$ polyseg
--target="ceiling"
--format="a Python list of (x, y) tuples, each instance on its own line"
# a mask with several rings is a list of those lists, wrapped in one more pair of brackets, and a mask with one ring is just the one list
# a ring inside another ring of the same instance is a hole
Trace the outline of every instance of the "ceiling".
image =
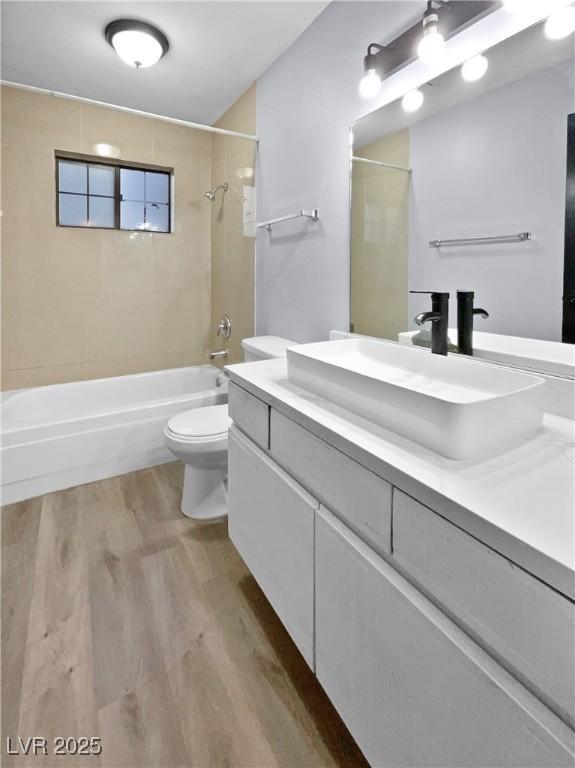
[[(206, 124), (213, 124), (234, 102), (295, 40), (329, 3), (320, 1), (255, 1), (231, 0), (122, 2), (71, 0), (66, 1), (4, 0), (1, 4), (2, 36), (2, 79)], [(104, 39), (103, 30), (110, 21), (119, 18), (135, 18), (147, 21), (160, 28), (171, 42), (168, 54), (154, 67), (137, 71), (123, 63)]]

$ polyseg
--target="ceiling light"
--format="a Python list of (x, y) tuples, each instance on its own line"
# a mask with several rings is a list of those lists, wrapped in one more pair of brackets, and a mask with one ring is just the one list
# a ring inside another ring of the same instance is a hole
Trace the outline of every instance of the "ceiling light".
[(359, 91), (362, 97), (367, 98), (372, 98), (379, 92), (381, 85), (385, 69), (384, 64), (385, 48), (378, 44), (373, 43), (368, 46), (367, 54), (364, 58), (364, 76), (360, 82), (359, 87)]
[(440, 33), (438, 25), (439, 21), (439, 11), (433, 7), (433, 0), (428, 0), (427, 8), (423, 17), (423, 36), (418, 46), (418, 54), (419, 58), (426, 62), (434, 61), (439, 58), (444, 54), (445, 46), (445, 41), (444, 36)]
[(407, 112), (414, 112), (418, 110), (422, 105), (424, 100), (424, 95), (418, 88), (405, 94), (402, 100), (402, 105), (403, 109)]
[(544, 31), (547, 38), (551, 40), (558, 40), (566, 38), (575, 31), (575, 7), (571, 5), (559, 9), (552, 13), (545, 22)]
[(472, 82), (480, 80), (486, 73), (489, 65), (487, 57), (483, 55), (477, 55), (464, 63), (462, 67), (461, 72), (463, 79), (468, 82)]
[(104, 33), (107, 41), (125, 63), (136, 68), (145, 68), (154, 65), (165, 55), (169, 48), (169, 42), (163, 33), (155, 27), (145, 22), (124, 19), (114, 21), (107, 25)]

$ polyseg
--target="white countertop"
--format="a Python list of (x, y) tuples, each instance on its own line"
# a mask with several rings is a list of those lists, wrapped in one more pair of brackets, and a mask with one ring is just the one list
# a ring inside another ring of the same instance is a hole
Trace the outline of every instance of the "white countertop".
[[(554, 375), (570, 377), (575, 377), (575, 346), (571, 344), (476, 331), (473, 330), (472, 344), (475, 357), (534, 370), (544, 371)], [(414, 336), (418, 334), (419, 330), (398, 333), (398, 338), (401, 343), (412, 344)], [(457, 344), (457, 328), (448, 328), (448, 335), (451, 343)]]
[(291, 384), (287, 378), (287, 364), (285, 358), (227, 366), (231, 379), (324, 440), (482, 541), (518, 565), (569, 597), (575, 600), (575, 422), (546, 413), (542, 432), (519, 447), (496, 457), (478, 462), (450, 460), (330, 403)]

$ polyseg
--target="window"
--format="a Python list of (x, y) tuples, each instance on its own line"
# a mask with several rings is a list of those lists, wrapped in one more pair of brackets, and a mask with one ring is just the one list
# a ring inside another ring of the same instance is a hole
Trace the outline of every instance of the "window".
[(167, 233), (171, 231), (171, 183), (172, 169), (164, 169), (104, 161), (100, 159), (64, 153), (56, 153), (57, 225), (67, 227), (85, 227), (147, 231)]

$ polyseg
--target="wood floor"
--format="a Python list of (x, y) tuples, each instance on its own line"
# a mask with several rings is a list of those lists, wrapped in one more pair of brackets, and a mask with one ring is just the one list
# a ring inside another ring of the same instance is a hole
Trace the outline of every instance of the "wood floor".
[[(225, 524), (200, 525), (184, 518), (178, 509), (183, 474), (179, 464), (170, 464), (56, 493), (4, 508), (2, 516), (2, 766), (100, 766), (108, 768), (156, 766), (201, 768), (339, 766), (364, 768), (365, 761), (322, 690), (230, 542)], [(53, 756), (54, 737), (101, 737), (101, 756)], [(7, 736), (15, 743), (34, 735), (48, 739), (48, 756), (7, 756)]]

